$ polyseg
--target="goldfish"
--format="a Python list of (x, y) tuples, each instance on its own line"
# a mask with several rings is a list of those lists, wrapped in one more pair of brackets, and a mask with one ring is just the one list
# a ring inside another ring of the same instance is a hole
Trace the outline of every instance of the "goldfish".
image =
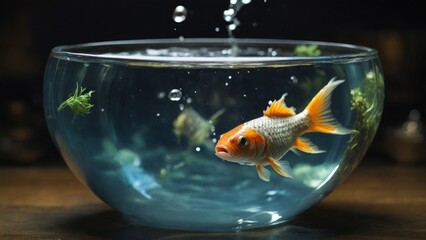
[(301, 136), (305, 133), (314, 132), (343, 135), (348, 134), (352, 131), (345, 128), (333, 117), (330, 109), (331, 101), (331, 94), (336, 87), (345, 81), (334, 78), (315, 95), (305, 109), (296, 115), (294, 107), (287, 107), (284, 101), (287, 94), (283, 94), (281, 98), (272, 102), (263, 113), (263, 116), (246, 122), (239, 125), (226, 133), (222, 134), (215, 147), (215, 154), (220, 158), (227, 161), (238, 163), (244, 165), (255, 165), (259, 178), (265, 181), (270, 181), (270, 172), (265, 166), (270, 165), (275, 172), (284, 177), (288, 177), (292, 178), (291, 169), (288, 163), (278, 161), (290, 150), (295, 151), (296, 149), (302, 152), (313, 154), (322, 153), (326, 151), (321, 150), (307, 138)]
[(204, 119), (198, 112), (192, 109), (186, 109), (180, 113), (173, 123), (175, 135), (180, 139), (181, 135), (187, 137), (189, 142), (190, 146), (197, 146), (203, 144), (204, 140), (210, 135), (212, 129), (220, 116), (225, 112), (225, 108), (220, 110), (211, 116), (209, 120)]

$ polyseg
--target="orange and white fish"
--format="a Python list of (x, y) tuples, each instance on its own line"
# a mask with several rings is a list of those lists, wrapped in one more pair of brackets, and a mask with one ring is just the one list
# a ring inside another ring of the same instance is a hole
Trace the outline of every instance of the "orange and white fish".
[(284, 102), (285, 94), (278, 100), (271, 103), (263, 113), (263, 116), (244, 123), (227, 132), (220, 137), (215, 148), (216, 155), (221, 159), (246, 165), (255, 165), (260, 178), (265, 181), (269, 181), (270, 177), (270, 172), (264, 167), (269, 164), (279, 174), (285, 177), (291, 177), (290, 170), (288, 162), (278, 162), (289, 150), (297, 149), (303, 152), (315, 154), (325, 152), (321, 150), (308, 139), (300, 136), (308, 132), (319, 132), (323, 133), (345, 135), (352, 131), (343, 127), (333, 118), (330, 108), (332, 91), (345, 80), (336, 80), (332, 78), (327, 85), (322, 88), (301, 113), (296, 114), (294, 108), (288, 108)]

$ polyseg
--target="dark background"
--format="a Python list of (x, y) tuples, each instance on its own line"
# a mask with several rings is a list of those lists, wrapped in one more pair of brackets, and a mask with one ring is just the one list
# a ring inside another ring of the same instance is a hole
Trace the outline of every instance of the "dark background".
[[(62, 162), (50, 139), (43, 119), (42, 96), (42, 86), (44, 66), (53, 46), (87, 42), (132, 39), (192, 37), (228, 37), (222, 15), (229, 4), (229, 0), (129, 0), (125, 1), (111, 0), (40, 0), (36, 1), (0, 0), (0, 164), (48, 164)], [(408, 1), (305, 1), (252, 0), (252, 3), (242, 8), (238, 15), (241, 25), (235, 32), (237, 38), (270, 38), (314, 40), (340, 42), (363, 45), (377, 49), (383, 65), (386, 89), (385, 109), (379, 132), (367, 156), (371, 162), (425, 162), (425, 141), (417, 142), (396, 138), (394, 132), (401, 127), (412, 109), (418, 109), (422, 118), (426, 113), (424, 99), (425, 91), (424, 70), (426, 66), (426, 23), (426, 14), (422, 2)], [(184, 5), (188, 11), (187, 20), (181, 23), (175, 23), (172, 18), (172, 12), (177, 5)], [(415, 154), (407, 160), (405, 153)], [(216, 27), (220, 28), (219, 32), (214, 31)]]

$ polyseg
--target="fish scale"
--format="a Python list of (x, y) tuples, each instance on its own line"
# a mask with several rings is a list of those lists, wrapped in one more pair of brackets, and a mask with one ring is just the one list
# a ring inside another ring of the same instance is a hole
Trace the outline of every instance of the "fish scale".
[(269, 147), (270, 156), (277, 160), (283, 157), (287, 151), (291, 148), (296, 138), (304, 131), (308, 128), (309, 121), (305, 113), (304, 112), (300, 113), (300, 114), (286, 118), (271, 118), (264, 116), (251, 120), (244, 125), (253, 129), (257, 131), (261, 134), (267, 139)]

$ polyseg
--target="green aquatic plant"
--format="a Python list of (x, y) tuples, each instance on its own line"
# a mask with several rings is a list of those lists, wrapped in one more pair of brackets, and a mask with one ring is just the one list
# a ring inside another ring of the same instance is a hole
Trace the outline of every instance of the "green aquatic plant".
[(71, 110), (74, 116), (73, 118), (73, 122), (77, 116), (82, 116), (90, 114), (91, 110), (91, 109), (94, 105), (90, 103), (90, 98), (91, 100), (92, 94), (96, 91), (90, 91), (86, 93), (84, 93), (87, 89), (80, 86), (80, 88), (77, 81), (76, 83), (76, 88), (74, 92), (70, 94), (68, 98), (63, 102), (60, 105), (57, 109), (58, 112), (64, 109), (68, 106)]
[(297, 45), (294, 50), (294, 54), (297, 56), (319, 56), (321, 55), (321, 51), (318, 46), (318, 45), (313, 44), (309, 45), (305, 45), (301, 44), (303, 45)]
[(355, 118), (352, 134), (348, 142), (347, 150), (344, 157), (345, 161), (351, 164), (341, 163), (341, 166), (346, 166), (338, 169), (339, 172), (352, 172), (366, 151), (379, 124), (381, 113), (383, 95), (378, 91), (383, 88), (383, 76), (379, 73), (372, 71), (365, 74), (365, 79), (359, 87), (355, 88), (350, 91), (351, 97), (351, 110), (354, 112)]
[[(366, 86), (363, 87), (364, 91), (359, 87), (351, 90), (351, 110), (355, 111), (356, 116), (355, 125), (356, 129), (359, 129), (359, 131), (354, 131), (350, 140), (349, 141), (349, 146), (351, 150), (357, 146), (357, 142), (362, 141), (367, 141), (374, 132), (378, 125), (378, 116), (381, 115), (374, 112), (374, 111), (377, 106), (376, 100), (372, 97), (376, 94), (373, 92), (375, 88), (376, 89), (372, 83), (376, 78), (374, 72), (370, 72), (366, 74), (366, 81), (365, 79)], [(376, 81), (380, 83), (379, 84), (383, 81), (379, 75), (379, 79)]]

